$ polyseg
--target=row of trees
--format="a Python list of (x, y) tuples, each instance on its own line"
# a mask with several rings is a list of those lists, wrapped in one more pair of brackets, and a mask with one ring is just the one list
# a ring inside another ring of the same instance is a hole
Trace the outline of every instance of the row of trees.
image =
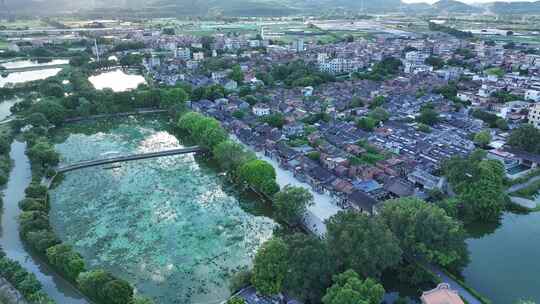
[[(97, 90), (89, 83), (84, 73), (73, 72), (70, 77), (70, 85), (63, 85), (59, 79), (50, 79), (42, 83), (39, 87), (39, 92), (42, 99), (38, 102), (32, 102), (39, 96), (30, 96), (19, 103), (15, 108), (16, 113), (26, 117), (25, 123), (29, 122), (40, 127), (46, 127), (50, 124), (60, 126), (66, 118), (75, 117), (81, 117), (93, 115), (132, 111), (138, 108), (157, 108), (181, 110), (189, 97), (188, 93), (182, 87), (164, 88), (150, 88), (143, 86), (133, 91), (115, 92), (109, 89)], [(68, 92), (69, 96), (65, 96)]]
[(5, 279), (16, 289), (21, 293), (28, 302), (39, 304), (51, 304), (55, 303), (42, 291), (42, 286), (33, 273), (28, 272), (17, 262), (9, 259), (0, 247), (0, 277)]
[(0, 186), (2, 186), (6, 184), (8, 180), (9, 174), (11, 167), (11, 161), (9, 157), (10, 146), (11, 140), (8, 136), (4, 135), (0, 135)]
[(271, 199), (276, 217), (285, 222), (292, 225), (297, 225), (308, 208), (313, 202), (313, 197), (310, 192), (301, 187), (285, 186), (281, 191), (276, 181), (276, 173), (274, 167), (266, 161), (257, 159), (254, 153), (246, 150), (242, 144), (229, 140), (227, 131), (223, 129), (217, 120), (195, 112), (187, 112), (180, 117), (177, 126), (180, 130), (187, 132), (193, 141), (212, 152), (213, 157), (222, 169), (226, 171), (232, 180), (243, 186), (262, 194)]
[[(448, 215), (442, 208), (415, 198), (406, 198), (385, 202), (380, 215), (370, 216), (350, 211), (338, 213), (327, 221), (327, 237), (322, 240), (312, 236), (297, 234), (281, 237), (275, 237), (264, 244), (256, 255), (251, 278), (251, 282), (260, 293), (271, 296), (285, 291), (305, 301), (328, 304), (351, 303), (379, 303), (384, 290), (377, 282), (385, 271), (400, 269), (406, 260), (413, 268), (417, 260), (434, 263), (451, 268), (458, 268), (464, 265), (468, 260), (464, 231), (460, 222)], [(356, 302), (350, 302), (347, 297), (351, 297)]]

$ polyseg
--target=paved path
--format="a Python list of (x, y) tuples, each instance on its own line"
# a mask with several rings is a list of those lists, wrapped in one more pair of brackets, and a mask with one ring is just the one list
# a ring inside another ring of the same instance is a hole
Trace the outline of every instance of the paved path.
[(472, 294), (460, 285), (460, 284), (450, 277), (440, 269), (437, 267), (433, 265), (428, 265), (427, 267), (437, 275), (442, 281), (442, 282), (447, 283), (449, 284), (451, 288), (458, 291), (460, 296), (464, 299), (470, 304), (481, 304), (483, 303), (479, 300)]
[(520, 206), (532, 209), (536, 208), (539, 203), (538, 203), (535, 201), (528, 199), (520, 197), (513, 196), (509, 196), (510, 200), (514, 203), (520, 205)]
[(143, 109), (139, 110), (135, 110), (137, 111), (118, 113), (106, 114), (102, 114), (83, 117), (77, 117), (69, 118), (64, 120), (65, 123), (71, 123), (92, 120), (106, 118), (118, 117), (122, 117), (136, 115), (145, 115), (154, 114), (165, 113), (169, 110), (159, 109)]
[(83, 161), (76, 163), (60, 167), (58, 167), (56, 171), (59, 173), (63, 173), (80, 169), (102, 165), (123, 162), (145, 159), (176, 155), (193, 153), (204, 152), (204, 149), (198, 146), (195, 146), (186, 148), (172, 149), (163, 151), (146, 153), (136, 154), (124, 156), (101, 159), (95, 160)]
[(521, 184), (514, 185), (510, 187), (506, 190), (506, 193), (512, 193), (527, 187), (534, 183), (535, 182), (540, 180), (540, 176), (537, 176), (533, 177), (526, 182)]

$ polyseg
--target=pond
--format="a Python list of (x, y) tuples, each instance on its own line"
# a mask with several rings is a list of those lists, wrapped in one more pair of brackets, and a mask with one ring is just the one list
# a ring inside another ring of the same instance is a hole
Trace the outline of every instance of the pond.
[(100, 74), (89, 77), (89, 80), (96, 89), (101, 90), (106, 88), (110, 88), (115, 92), (120, 92), (129, 90), (137, 88), (138, 85), (146, 83), (144, 77), (140, 75), (127, 74), (122, 69), (117, 69), (117, 70), (105, 72)]
[(492, 300), (494, 304), (511, 304), (520, 299), (530, 299), (540, 303), (540, 294), (538, 273), (540, 275), (540, 213), (533, 213), (526, 215), (521, 215), (506, 213), (501, 220), (500, 225), (485, 225), (472, 230), (476, 237), (467, 241), (471, 255), (471, 261), (463, 273), (466, 282), (471, 286)]
[(43, 68), (45, 69), (38, 70), (19, 72), (8, 73), (7, 77), (0, 76), (0, 87), (4, 87), (7, 84), (12, 84), (23, 83), (25, 82), (39, 80), (54, 76), (59, 73), (63, 69), (59, 68)]
[[(90, 168), (67, 173), (51, 193), (51, 222), (60, 237), (81, 253), (90, 268), (104, 268), (134, 284), (139, 292), (154, 299), (156, 303), (218, 303), (229, 297), (228, 282), (233, 273), (250, 265), (258, 247), (271, 236), (276, 225), (271, 219), (255, 211), (260, 203), (252, 199), (239, 196), (215, 170), (196, 160), (193, 155), (181, 155), (124, 163), (115, 166)], [(93, 126), (87, 124), (72, 126), (60, 138), (56, 148), (61, 154), (62, 165), (85, 160), (181, 147), (181, 143), (163, 128), (163, 123), (157, 120), (131, 118), (118, 123), (101, 122)]]

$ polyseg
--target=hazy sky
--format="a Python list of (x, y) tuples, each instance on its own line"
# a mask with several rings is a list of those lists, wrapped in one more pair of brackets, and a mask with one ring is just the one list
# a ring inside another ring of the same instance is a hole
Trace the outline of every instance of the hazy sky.
[[(498, 1), (503, 2), (507, 2), (526, 1), (533, 1), (531, 0), (503, 0), (505, 1), (499, 0), (461, 0), (462, 2), (469, 3), (478, 3), (493, 2)], [(432, 3), (437, 2), (437, 0), (402, 0), (403, 2), (410, 3), (421, 2)]]

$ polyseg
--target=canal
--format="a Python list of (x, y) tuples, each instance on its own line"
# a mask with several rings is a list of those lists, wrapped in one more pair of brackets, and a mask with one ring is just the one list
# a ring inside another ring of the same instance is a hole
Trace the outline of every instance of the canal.
[(53, 299), (58, 303), (75, 304), (87, 303), (79, 295), (75, 289), (59, 276), (50, 270), (50, 268), (39, 259), (28, 251), (22, 242), (19, 236), (19, 227), (18, 218), (21, 212), (17, 204), (24, 198), (24, 191), (31, 181), (31, 173), (29, 161), (25, 153), (26, 144), (18, 141), (14, 141), (11, 146), (10, 156), (13, 161), (13, 166), (8, 183), (3, 191), (4, 199), (4, 203), (1, 222), (0, 239), (0, 245), (3, 249), (9, 258), (18, 262), (28, 271), (34, 273), (43, 286), (43, 290)]

